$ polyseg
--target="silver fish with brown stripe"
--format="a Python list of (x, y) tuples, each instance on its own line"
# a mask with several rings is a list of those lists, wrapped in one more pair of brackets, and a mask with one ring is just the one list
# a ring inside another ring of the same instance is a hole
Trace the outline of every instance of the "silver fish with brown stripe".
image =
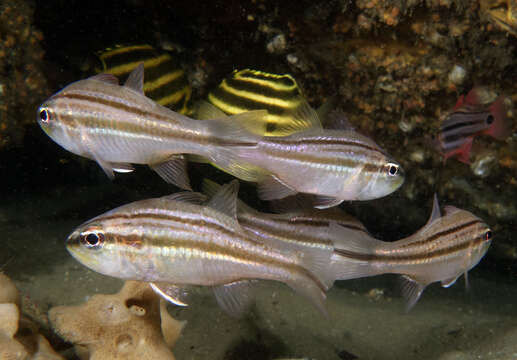
[(325, 265), (330, 261), (328, 254), (317, 251), (307, 251), (302, 254), (296, 254), (272, 242), (266, 241), (244, 231), (235, 218), (238, 181), (234, 181), (222, 187), (206, 206), (199, 205), (199, 199), (195, 193), (181, 193), (165, 197), (140, 201), (125, 205), (98, 216), (78, 227), (67, 239), (67, 248), (72, 255), (85, 266), (103, 274), (120, 278), (153, 282), (153, 288), (170, 300), (170, 288), (197, 285), (213, 287), (218, 301), (227, 312), (234, 313), (243, 308), (242, 303), (246, 301), (239, 292), (243, 284), (253, 279), (273, 280), (283, 282), (311, 300), (324, 313), (325, 292), (332, 284), (333, 280), (326, 273)]
[(247, 131), (244, 126), (247, 122), (253, 127), (266, 121), (257, 121), (257, 117), (266, 116), (266, 111), (257, 111), (240, 114), (232, 118), (225, 117), (219, 120), (195, 121), (158, 104), (145, 96), (143, 92), (143, 78), (144, 68), (142, 62), (129, 76), (124, 86), (120, 86), (116, 77), (109, 74), (101, 74), (70, 84), (43, 103), (38, 110), (38, 122), (41, 127), (53, 140), (66, 149), (78, 155), (95, 160), (109, 177), (113, 179), (113, 172), (128, 172), (133, 170), (132, 164), (147, 164), (167, 181), (185, 189), (191, 189), (186, 171), (186, 161), (183, 154), (192, 154), (210, 159), (215, 164), (227, 164), (233, 156), (232, 146), (255, 146), (258, 137)]
[[(404, 180), (404, 173), (401, 166), (372, 140), (354, 131), (314, 128), (283, 137), (263, 137), (256, 147), (235, 147), (235, 155), (239, 160), (227, 171), (242, 179), (257, 182), (259, 197), (264, 200), (280, 199), (300, 192), (315, 195), (315, 208), (325, 208), (335, 206), (346, 200), (369, 200), (386, 196), (399, 188)], [(253, 172), (251, 177), (247, 164), (266, 170), (266, 172)]]
[(414, 234), (406, 238), (392, 242), (385, 242), (375, 239), (368, 235), (355, 232), (335, 224), (330, 226), (347, 238), (348, 242), (339, 244), (339, 248), (335, 250), (332, 263), (335, 268), (335, 273), (341, 271), (339, 279), (350, 279), (390, 273), (403, 275), (403, 294), (407, 301), (407, 310), (411, 309), (417, 302), (426, 286), (434, 282), (441, 282), (442, 287), (449, 287), (463, 274), (467, 283), (467, 272), (478, 264), (489, 248), (492, 238), (492, 233), (488, 225), (470, 212), (450, 206), (445, 206), (443, 217), (440, 212), (437, 198), (435, 195), (432, 214), (426, 225)]

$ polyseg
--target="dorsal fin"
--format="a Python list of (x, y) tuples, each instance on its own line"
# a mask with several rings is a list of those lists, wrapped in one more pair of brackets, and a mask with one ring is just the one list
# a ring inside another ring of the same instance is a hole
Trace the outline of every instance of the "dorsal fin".
[(92, 80), (102, 81), (103, 82), (115, 85), (119, 85), (119, 81), (117, 77), (111, 74), (107, 73), (102, 73), (90, 77), (89, 79)]
[(462, 210), (457, 208), (457, 207), (450, 205), (446, 205), (448, 206), (444, 206), (444, 214), (448, 216), (456, 212), (460, 211)]
[(324, 127), (325, 129), (329, 129), (354, 131), (355, 129), (349, 121), (345, 113), (341, 109), (337, 109), (330, 112), (327, 116), (325, 120)]
[[(202, 193), (208, 197), (214, 196), (221, 188), (223, 186), (209, 179), (205, 178), (202, 182)], [(259, 212), (245, 203), (241, 200), (237, 198), (237, 208), (238, 214), (253, 214)]]
[(139, 93), (144, 94), (143, 88), (144, 80), (144, 64), (142, 61), (130, 74), (127, 79), (124, 85), (125, 87), (130, 88), (134, 90)]
[(207, 197), (206, 196), (202, 194), (197, 192), (183, 191), (184, 192), (180, 192), (164, 196), (162, 198), (167, 200), (185, 202), (193, 204), (200, 205), (204, 203), (207, 199)]
[(441, 215), (438, 198), (436, 193), (435, 192), (433, 199), (433, 206), (431, 215), (426, 224), (424, 227), (425, 228), (426, 228), (437, 219), (441, 217)]
[(234, 180), (222, 186), (219, 190), (210, 200), (207, 204), (207, 206), (219, 211), (237, 220), (237, 207), (236, 205), (239, 186), (238, 180)]

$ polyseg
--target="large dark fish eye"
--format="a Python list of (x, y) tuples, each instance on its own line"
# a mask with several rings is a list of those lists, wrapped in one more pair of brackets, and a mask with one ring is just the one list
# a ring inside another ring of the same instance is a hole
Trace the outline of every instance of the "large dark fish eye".
[(48, 122), (50, 119), (50, 114), (47, 108), (43, 107), (39, 109), (39, 119), (44, 123), (48, 123)]
[(484, 236), (487, 241), (492, 239), (492, 232), (489, 230), (487, 230)]
[(493, 115), (489, 114), (486, 119), (486, 123), (489, 125), (493, 123), (494, 119)]
[(397, 164), (389, 163), (386, 165), (386, 169), (389, 176), (393, 176), (397, 175), (399, 167)]
[(93, 248), (97, 249), (101, 248), (104, 242), (104, 235), (102, 232), (98, 231), (89, 231), (81, 234), (81, 243), (88, 248)]

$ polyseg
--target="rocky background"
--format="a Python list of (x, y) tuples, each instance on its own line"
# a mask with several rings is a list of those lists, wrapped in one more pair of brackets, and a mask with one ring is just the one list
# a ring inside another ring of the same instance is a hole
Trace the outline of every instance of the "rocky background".
[[(411, 233), (424, 224), (430, 212), (432, 195), (437, 192), (443, 204), (450, 204), (470, 210), (488, 222), (497, 236), (483, 265), (516, 276), (517, 239), (512, 236), (517, 229), (517, 121), (513, 126), (513, 134), (504, 141), (482, 136), (476, 138), (470, 166), (451, 158), (445, 163), (429, 142), (438, 132), (440, 120), (455, 104), (460, 94), (466, 93), (475, 85), (483, 85), (498, 94), (505, 95), (513, 117), (513, 104), (517, 99), (517, 6), (513, 0), (386, 0), (275, 1), (271, 0), (189, 1), (178, 0), (173, 2), (132, 0), (109, 2), (3, 0), (0, 4), (0, 161), (2, 193), (13, 194), (47, 189), (65, 193), (67, 187), (108, 182), (97, 165), (66, 152), (46, 137), (36, 125), (35, 114), (38, 103), (70, 82), (86, 76), (81, 70), (85, 59), (96, 50), (115, 44), (141, 42), (177, 49), (192, 83), (194, 100), (201, 99), (233, 69), (247, 67), (280, 73), (289, 72), (296, 78), (314, 108), (333, 98), (343, 108), (357, 130), (371, 136), (403, 165), (407, 175), (406, 184), (393, 195), (377, 201), (344, 205), (361, 218), (376, 236), (388, 240), (396, 239)], [(130, 200), (174, 191), (141, 168), (135, 173), (116, 180)], [(120, 196), (105, 194), (106, 208), (122, 203)], [(199, 179), (208, 168), (192, 164), (192, 176)], [(82, 220), (90, 205), (84, 203), (75, 210)], [(249, 197), (255, 197), (251, 185), (245, 187)]]

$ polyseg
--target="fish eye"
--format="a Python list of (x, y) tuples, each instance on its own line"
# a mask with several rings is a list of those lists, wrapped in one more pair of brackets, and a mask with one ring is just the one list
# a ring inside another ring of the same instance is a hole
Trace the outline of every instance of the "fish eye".
[(487, 230), (484, 236), (487, 241), (492, 239), (492, 233), (489, 229), (488, 232)]
[(486, 123), (489, 125), (493, 123), (494, 119), (494, 118), (491, 114), (489, 115), (488, 115), (486, 119)]
[(386, 169), (389, 176), (394, 176), (398, 174), (399, 167), (397, 164), (389, 163), (386, 165)]
[(48, 123), (48, 122), (50, 119), (50, 114), (47, 108), (43, 107), (41, 109), (40, 107), (39, 116), (40, 120), (44, 123)]
[(101, 248), (104, 242), (104, 235), (102, 232), (96, 231), (88, 231), (90, 232), (85, 232), (81, 234), (81, 243), (88, 248), (94, 248), (96, 249)]

